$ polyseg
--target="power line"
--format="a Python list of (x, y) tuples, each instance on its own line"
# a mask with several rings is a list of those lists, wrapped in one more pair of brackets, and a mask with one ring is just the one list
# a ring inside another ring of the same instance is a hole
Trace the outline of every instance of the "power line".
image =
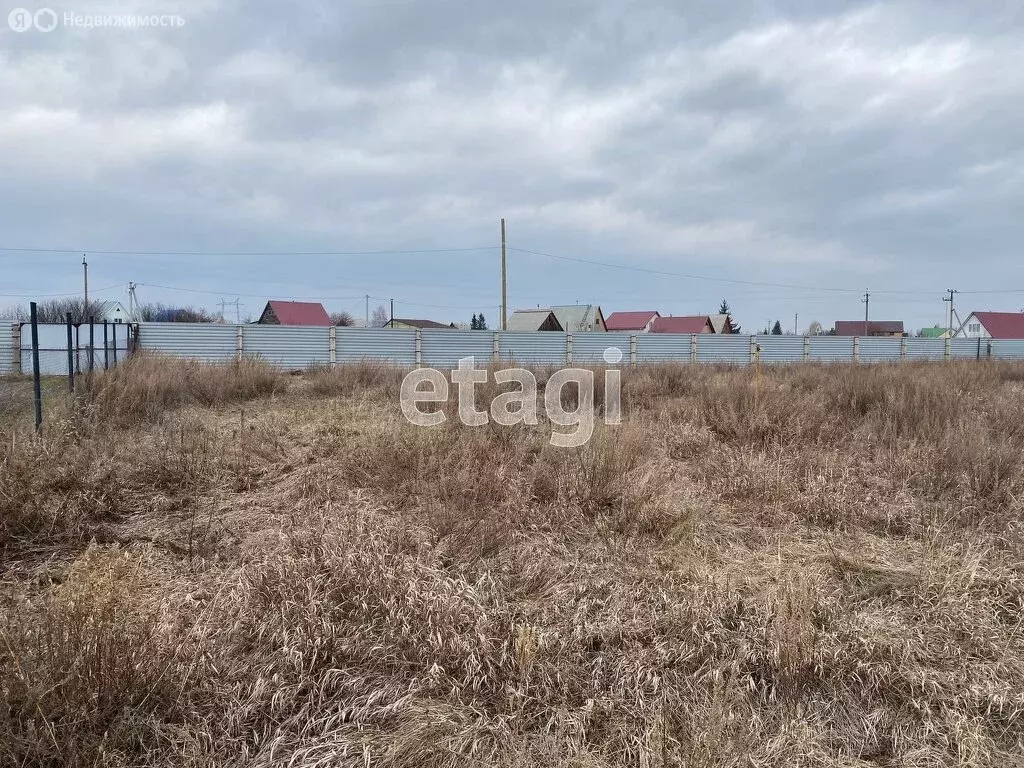
[[(76, 292), (52, 294), (40, 294), (36, 293), (28, 294), (14, 294), (0, 293), (0, 297), (9, 298), (53, 298), (76, 297), (83, 295), (81, 291)], [(104, 288), (96, 289), (92, 289), (92, 293), (100, 293), (119, 288), (123, 288), (128, 284), (122, 283)]]
[(343, 251), (161, 251), (113, 250), (35, 248), (0, 247), (0, 252), (51, 253), (55, 254), (84, 253), (91, 255), (163, 256), (342, 256), (453, 253), (496, 250), (497, 246), (429, 249)]
[[(221, 296), (226, 295), (234, 295), (239, 298), (243, 297), (250, 298), (266, 298), (268, 294), (247, 294), (230, 291), (187, 288), (158, 284), (138, 282), (137, 285), (160, 289), (190, 293), (205, 294)], [(296, 299), (312, 299), (322, 301), (350, 301), (363, 298), (363, 296), (329, 297), (319, 296), (301, 296), (293, 295), (289, 298)]]
[[(187, 288), (158, 284), (140, 282), (136, 285), (154, 288), (183, 292), (222, 296), (226, 294), (249, 298), (266, 298), (266, 294), (249, 294), (226, 291)], [(408, 306), (453, 309), (479, 309), (481, 304), (466, 305), (433, 304), (409, 301), (395, 296), (395, 302)], [(310, 296), (290, 295), (289, 299), (298, 300), (333, 301), (337, 302), (363, 300), (367, 294), (356, 296)], [(392, 297), (384, 297), (372, 295), (367, 295), (371, 299), (381, 301), (390, 301)]]
[[(663, 276), (676, 277), (687, 279), (766, 288), (781, 288), (799, 290), (857, 294), (860, 289), (823, 286), (813, 286), (763, 281), (746, 280), (735, 278), (715, 277), (662, 270), (560, 255), (508, 246), (509, 250), (542, 257), (609, 268)], [(928, 295), (935, 292), (926, 290), (880, 290), (875, 293), (890, 295)], [(1009, 289), (966, 291), (962, 293), (984, 294), (989, 293), (1024, 293), (1023, 289)]]

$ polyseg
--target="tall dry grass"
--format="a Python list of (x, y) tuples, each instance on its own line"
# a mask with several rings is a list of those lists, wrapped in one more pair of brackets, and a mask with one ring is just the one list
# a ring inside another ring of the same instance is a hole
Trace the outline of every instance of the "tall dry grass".
[[(257, 365), (195, 370), (182, 377), (156, 360), (139, 360), (138, 376), (97, 377), (91, 397), (40, 439), (8, 431), (0, 449), (0, 516), (4, 531), (0, 585), (0, 765), (504, 766), (1017, 765), (1024, 753), (1024, 571), (1021, 567), (1024, 429), (1021, 368), (1004, 364), (766, 367), (762, 371), (658, 365), (625, 376), (625, 425), (598, 428), (590, 444), (567, 452), (548, 445), (549, 426), (420, 429), (404, 424), (396, 405), (398, 372), (367, 366), (285, 380)], [(129, 406), (116, 417), (117, 392)]]
[(138, 354), (87, 382), (87, 400), (96, 411), (96, 418), (108, 425), (129, 426), (157, 419), (166, 411), (185, 406), (217, 406), (236, 403), (281, 394), (286, 388), (286, 378), (269, 364), (256, 358), (244, 358), (233, 364), (221, 365), (208, 365), (192, 360), (169, 360), (156, 355)]

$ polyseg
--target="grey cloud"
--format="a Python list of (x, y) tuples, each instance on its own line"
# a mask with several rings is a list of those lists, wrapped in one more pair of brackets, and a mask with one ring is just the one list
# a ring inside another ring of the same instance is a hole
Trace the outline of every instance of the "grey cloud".
[[(182, 30), (58, 30), (48, 36), (0, 36), (0, 223), (6, 244), (165, 250), (345, 250), (494, 244), (496, 218), (506, 214), (518, 245), (559, 253), (739, 279), (814, 285), (875, 284), (895, 289), (1024, 285), (1024, 268), (1011, 258), (1021, 237), (1020, 114), (1021, 12), (1003, 3), (748, 2), (687, 6), (656, 0), (631, 4), (531, 1), (502, 7), (471, 2), (365, 2), (288, 7), (266, 3), (168, 4), (188, 20)], [(131, 278), (221, 288), (225, 282), (295, 293), (346, 295), (346, 285), (409, 293), (424, 303), (491, 306), (495, 302), (491, 253), (473, 259), (452, 257), (331, 262), (269, 260), (234, 277), (227, 263), (184, 257), (170, 273), (162, 261), (136, 261)], [(795, 298), (776, 305), (771, 291), (696, 281), (667, 281), (519, 255), (512, 292), (520, 301), (594, 299), (612, 308), (662, 296), (664, 311), (707, 310), (730, 293), (745, 325), (792, 314)], [(891, 304), (911, 322), (926, 322), (943, 311), (937, 306)], [(10, 276), (30, 274), (26, 258), (0, 253)], [(807, 306), (841, 311), (812, 292), (798, 292)]]

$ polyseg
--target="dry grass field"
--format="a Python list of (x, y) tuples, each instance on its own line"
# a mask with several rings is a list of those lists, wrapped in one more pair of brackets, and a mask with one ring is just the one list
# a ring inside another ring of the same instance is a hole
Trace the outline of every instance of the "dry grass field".
[[(418, 429), (403, 422), (397, 402), (400, 373), (368, 365), (289, 378), (252, 362), (217, 369), (141, 357), (95, 380), (75, 401), (55, 387), (48, 398), (46, 434), (34, 438), (24, 396), (7, 397), (0, 430), (0, 766), (392, 766), (404, 768), (683, 766), (1024, 766), (1024, 528), (1024, 367), (980, 363), (855, 367), (784, 367), (753, 371), (681, 366), (651, 367), (624, 376), (624, 424), (600, 427), (584, 449), (560, 450), (548, 445), (549, 426)], [(0, 380), (4, 393), (24, 385)]]

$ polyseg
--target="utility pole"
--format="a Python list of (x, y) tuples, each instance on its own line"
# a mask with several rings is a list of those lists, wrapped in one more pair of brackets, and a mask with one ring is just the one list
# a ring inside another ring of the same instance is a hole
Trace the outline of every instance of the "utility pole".
[(949, 311), (948, 332), (950, 336), (952, 336), (954, 311), (954, 297), (959, 291), (952, 289), (948, 289), (947, 291), (949, 295), (948, 298), (944, 297), (943, 301), (949, 303)]
[(84, 287), (84, 304), (83, 311), (86, 316), (89, 314), (89, 304), (88, 281), (88, 265), (85, 253), (83, 255)]
[(139, 322), (139, 319), (135, 316), (138, 309), (138, 303), (136, 293), (137, 284), (134, 282), (128, 282), (129, 304), (129, 314), (131, 322)]
[(507, 330), (507, 270), (506, 247), (506, 226), (505, 219), (501, 218), (501, 258), (502, 280), (502, 301), (501, 324), (501, 330)]
[(798, 313), (795, 313), (794, 318), (794, 335), (798, 335), (799, 334), (798, 327)]
[(369, 295), (365, 295), (365, 312), (364, 327), (369, 328)]
[(394, 326), (394, 301), (393, 297), (390, 301), (390, 326), (393, 330)]
[(864, 337), (869, 335), (869, 313), (870, 293), (866, 291), (862, 300), (865, 305), (864, 333)]

